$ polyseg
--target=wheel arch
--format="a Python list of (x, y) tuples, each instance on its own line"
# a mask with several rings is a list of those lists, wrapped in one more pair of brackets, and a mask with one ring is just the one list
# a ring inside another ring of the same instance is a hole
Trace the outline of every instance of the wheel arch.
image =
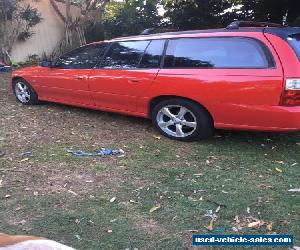
[(21, 80), (25, 81), (27, 82), (25, 83), (29, 83), (22, 77), (17, 75), (15, 76), (13, 76), (11, 80), (12, 88), (13, 86), (13, 85), (17, 80)]
[(11, 82), (13, 88), (13, 84), (18, 80), (22, 80), (26, 82), (26, 84), (28, 84), (35, 92), (35, 89), (33, 87), (24, 77), (16, 75), (17, 76), (13, 76)]
[(13, 76), (12, 78), (12, 82), (15, 82), (17, 80), (23, 80), (27, 82), (23, 77), (19, 76)]
[(163, 96), (158, 96), (153, 98), (149, 103), (148, 112), (148, 116), (151, 117), (152, 113), (152, 111), (157, 104), (163, 101), (170, 99), (180, 99), (192, 102), (201, 107), (205, 110), (212, 120), (214, 123), (214, 119), (212, 113), (202, 104), (197, 101), (196, 101), (192, 99), (180, 96), (172, 95), (161, 95)]

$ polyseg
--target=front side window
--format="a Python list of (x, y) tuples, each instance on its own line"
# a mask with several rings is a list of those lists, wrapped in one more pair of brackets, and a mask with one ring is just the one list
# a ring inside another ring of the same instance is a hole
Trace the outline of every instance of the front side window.
[(295, 34), (288, 37), (288, 39), (289, 44), (290, 44), (296, 53), (299, 59), (300, 59), (300, 34)]
[(57, 60), (54, 66), (55, 68), (70, 69), (90, 69), (94, 67), (99, 61), (100, 59), (103, 55), (108, 44), (102, 43), (98, 44), (93, 44), (78, 48), (64, 55)]
[(103, 61), (100, 65), (101, 68), (108, 69), (133, 69), (137, 68), (147, 47), (148, 46), (150, 41), (128, 41), (124, 42), (117, 42), (113, 43), (111, 47), (105, 57)]
[(171, 40), (170, 39), (165, 58), (164, 67), (167, 68), (264, 68), (273, 67), (274, 65), (270, 55), (264, 45), (257, 41), (251, 38), (229, 37), (224, 37), (222, 38), (186, 38)]

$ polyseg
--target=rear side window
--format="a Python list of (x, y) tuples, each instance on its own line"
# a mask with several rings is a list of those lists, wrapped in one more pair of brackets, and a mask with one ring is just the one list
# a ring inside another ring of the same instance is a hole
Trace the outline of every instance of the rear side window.
[(186, 38), (170, 40), (167, 50), (164, 65), (165, 68), (251, 68), (264, 68), (275, 67), (270, 53), (266, 47), (260, 42), (254, 39), (238, 37), (224, 37), (222, 38)]
[(298, 57), (300, 60), (300, 34), (296, 34), (289, 36), (288, 39), (289, 44), (292, 46)]
[(132, 69), (137, 68), (148, 45), (149, 45), (150, 41), (128, 41), (126, 42), (117, 42), (113, 43), (100, 66), (101, 68), (110, 69)]
[(140, 64), (139, 68), (159, 68), (164, 48), (165, 42), (165, 40), (152, 40), (147, 48), (143, 57)]
[(60, 57), (56, 62), (54, 66), (55, 68), (70, 69), (90, 69), (94, 67), (99, 61), (103, 55), (107, 46), (107, 44), (103, 43), (99, 44), (93, 44), (78, 48)]

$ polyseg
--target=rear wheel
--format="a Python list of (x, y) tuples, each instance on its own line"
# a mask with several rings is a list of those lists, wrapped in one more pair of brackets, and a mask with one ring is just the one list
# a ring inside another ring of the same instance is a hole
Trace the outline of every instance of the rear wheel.
[(18, 79), (13, 82), (13, 87), (14, 93), (16, 97), (17, 101), (21, 102), (22, 104), (29, 105), (33, 105), (38, 104), (38, 96), (36, 92), (34, 90), (25, 80), (21, 79)]
[(154, 108), (152, 112), (152, 120), (156, 128), (164, 135), (172, 139), (184, 141), (190, 141), (198, 139), (203, 139), (213, 134), (214, 128), (212, 119), (208, 112), (202, 107), (194, 102), (183, 99), (176, 98), (163, 101), (157, 104)]

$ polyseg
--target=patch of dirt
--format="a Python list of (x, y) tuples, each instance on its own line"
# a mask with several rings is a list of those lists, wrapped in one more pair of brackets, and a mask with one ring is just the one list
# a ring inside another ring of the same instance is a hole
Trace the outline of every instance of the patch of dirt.
[(210, 248), (203, 246), (192, 246), (192, 238), (194, 234), (202, 234), (200, 233), (195, 233), (189, 232), (185, 232), (182, 236), (182, 249), (185, 250), (207, 250)]
[(160, 235), (162, 236), (167, 234), (166, 230), (153, 219), (146, 219), (135, 217), (131, 219), (133, 219), (133, 222), (138, 230), (141, 230), (145, 232), (151, 236)]

